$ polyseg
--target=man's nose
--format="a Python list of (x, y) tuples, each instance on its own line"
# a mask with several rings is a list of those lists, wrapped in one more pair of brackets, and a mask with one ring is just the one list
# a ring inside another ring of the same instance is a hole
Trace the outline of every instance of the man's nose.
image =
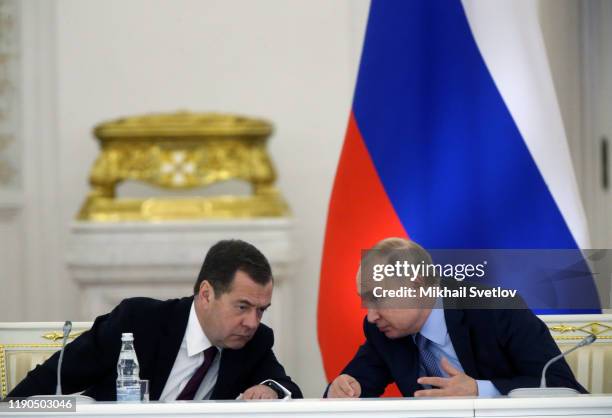
[(368, 322), (373, 323), (375, 323), (380, 317), (376, 309), (368, 309), (367, 318)]
[(252, 309), (245, 317), (243, 321), (243, 325), (248, 328), (250, 329), (254, 329), (258, 327), (260, 320), (258, 316), (257, 311), (256, 309)]

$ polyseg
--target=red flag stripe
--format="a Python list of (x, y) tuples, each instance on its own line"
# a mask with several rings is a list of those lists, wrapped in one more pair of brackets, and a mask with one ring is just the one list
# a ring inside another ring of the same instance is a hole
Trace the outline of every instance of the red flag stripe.
[(323, 253), (318, 308), (318, 337), (325, 370), (328, 381), (333, 380), (353, 356), (359, 346), (364, 340), (361, 321), (366, 311), (361, 308), (356, 286), (356, 275), (359, 265), (361, 250), (369, 248), (381, 239), (392, 236), (407, 237), (406, 233), (384, 189), (361, 136), (353, 114), (351, 114), (331, 196), (328, 213), (326, 234)]

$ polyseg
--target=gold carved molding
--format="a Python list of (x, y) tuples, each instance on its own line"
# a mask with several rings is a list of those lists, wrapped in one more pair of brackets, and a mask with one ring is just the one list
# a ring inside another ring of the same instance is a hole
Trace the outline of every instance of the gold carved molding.
[[(54, 342), (58, 341), (63, 339), (63, 332), (53, 331), (54, 332), (47, 333), (41, 336), (44, 339), (50, 340)], [(78, 332), (72, 332), (68, 335), (68, 339), (72, 339), (76, 338), (85, 332), (86, 331), (82, 331)]]
[[(553, 325), (548, 327), (554, 339), (558, 341), (569, 340), (580, 340), (591, 333), (599, 339), (604, 340), (612, 340), (612, 326), (609, 324), (598, 322), (592, 322), (578, 325), (569, 325), (561, 324)], [(579, 334), (577, 335), (565, 335), (567, 334)]]
[[(95, 126), (94, 133), (100, 144), (101, 151), (90, 172), (91, 189), (77, 217), (81, 220), (96, 221), (166, 220), (183, 219), (275, 217), (286, 216), (290, 209), (275, 186), (276, 173), (266, 148), (267, 140), (273, 130), (272, 124), (263, 120), (225, 114), (180, 112), (169, 114), (156, 114), (124, 118)], [(252, 194), (248, 196), (174, 197), (153, 197), (142, 199), (116, 197), (117, 185), (129, 180), (141, 181), (168, 190), (181, 190), (206, 187), (215, 183), (231, 180), (244, 181), (250, 185)]]
[[(7, 359), (6, 349), (35, 349), (48, 348), (52, 349), (61, 348), (62, 344), (55, 342), (63, 339), (63, 332), (55, 331), (54, 331), (41, 335), (41, 338), (53, 341), (53, 343), (30, 343), (0, 344), (0, 395), (3, 399), (8, 393)], [(77, 332), (71, 332), (68, 337), (68, 339), (74, 339), (87, 331), (85, 330)]]
[(5, 398), (8, 393), (8, 380), (6, 366), (6, 357), (4, 345), (0, 344), (0, 397)]
[(34, 349), (47, 348), (61, 348), (61, 343), (33, 343), (31, 344), (0, 344), (0, 394), (2, 398), (6, 397), (8, 393), (7, 359), (6, 349), (19, 348), (30, 348)]

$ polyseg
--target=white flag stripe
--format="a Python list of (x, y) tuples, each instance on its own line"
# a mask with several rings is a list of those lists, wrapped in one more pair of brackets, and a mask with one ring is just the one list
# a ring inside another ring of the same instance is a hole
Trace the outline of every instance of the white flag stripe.
[(590, 248), (588, 229), (575, 175), (551, 73), (541, 29), (538, 19), (538, 2), (531, 0), (462, 0), (471, 30), (489, 71), (525, 142), (577, 244), (581, 248)]

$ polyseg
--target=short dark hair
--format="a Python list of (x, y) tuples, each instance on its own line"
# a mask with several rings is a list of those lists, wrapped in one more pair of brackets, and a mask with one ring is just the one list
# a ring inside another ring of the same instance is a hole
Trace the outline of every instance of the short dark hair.
[(219, 241), (211, 247), (206, 256), (194, 287), (194, 294), (198, 293), (202, 282), (206, 280), (211, 284), (217, 297), (224, 293), (228, 292), (231, 288), (236, 271), (241, 271), (249, 275), (252, 280), (261, 285), (265, 285), (273, 280), (270, 264), (264, 255), (253, 245), (245, 241), (232, 239)]

